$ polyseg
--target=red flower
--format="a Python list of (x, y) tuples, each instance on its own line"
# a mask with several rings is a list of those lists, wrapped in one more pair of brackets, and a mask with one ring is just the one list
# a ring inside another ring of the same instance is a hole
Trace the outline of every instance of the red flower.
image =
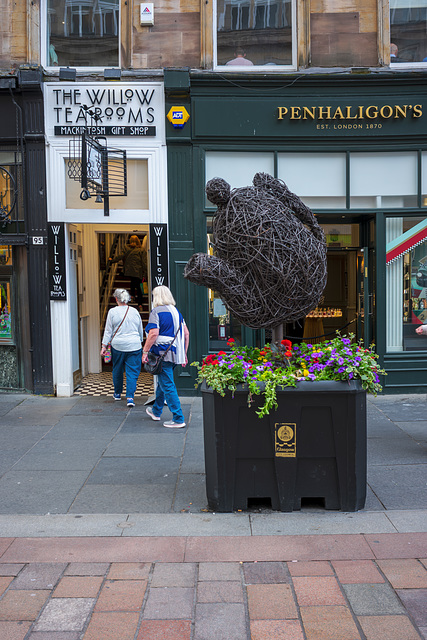
[(220, 351), (219, 350), (218, 355), (227, 355), (226, 352), (222, 351)]
[(292, 342), (287, 339), (283, 339), (281, 342), (282, 345), (290, 349), (292, 348)]
[(204, 359), (203, 364), (206, 365), (214, 364), (218, 364), (217, 356), (213, 354), (210, 354)]
[(227, 345), (232, 345), (235, 341), (235, 339), (231, 338), (229, 338), (227, 342)]

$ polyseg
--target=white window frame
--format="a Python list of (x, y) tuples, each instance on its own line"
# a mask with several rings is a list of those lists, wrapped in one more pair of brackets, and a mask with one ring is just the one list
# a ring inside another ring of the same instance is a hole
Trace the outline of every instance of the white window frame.
[[(427, 61), (409, 62), (403, 62), (393, 63), (391, 57), (390, 64), (390, 68), (395, 69), (404, 69), (423, 68), (427, 68)], [(414, 4), (415, 6), (417, 2), (422, 9), (426, 4), (426, 0), (411, 0), (412, 6), (408, 8), (415, 8)], [(391, 6), (391, 2), (389, 2), (389, 8), (390, 30), (390, 39), (391, 37), (391, 14), (392, 8), (397, 8)]]
[[(40, 0), (40, 58), (42, 67), (48, 71), (53, 75), (59, 74), (59, 70), (61, 65), (55, 66), (50, 65), (48, 54), (48, 0)], [(119, 1), (119, 14), (118, 37), (118, 61), (114, 68), (121, 68), (121, 4)], [(107, 68), (111, 68), (111, 66), (103, 65), (105, 66), (94, 67), (74, 66), (70, 67), (82, 72), (100, 72)]]
[[(292, 63), (289, 65), (244, 65), (240, 66), (226, 65), (218, 65), (217, 46), (217, 1), (213, 0), (213, 68), (218, 71), (225, 72), (251, 73), (256, 72), (268, 73), (283, 72), (283, 70), (297, 70), (297, 0), (291, 0), (292, 22), (291, 26), (292, 32)], [(259, 5), (266, 3), (260, 0)]]

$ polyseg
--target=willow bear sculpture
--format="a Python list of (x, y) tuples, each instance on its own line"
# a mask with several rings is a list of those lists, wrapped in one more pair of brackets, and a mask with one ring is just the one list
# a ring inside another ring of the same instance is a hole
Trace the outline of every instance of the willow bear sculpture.
[(243, 324), (252, 328), (274, 328), (282, 323), (296, 320), (306, 316), (308, 312), (317, 306), (326, 284), (326, 244), (324, 234), (311, 211), (298, 197), (289, 190), (284, 182), (264, 173), (257, 173), (253, 179), (253, 186), (230, 190), (230, 184), (220, 178), (211, 179), (206, 186), (206, 193), (210, 201), (218, 206), (213, 221), (214, 255), (198, 253), (191, 257), (184, 270), (184, 277), (198, 285), (203, 285), (216, 291), (235, 318)]

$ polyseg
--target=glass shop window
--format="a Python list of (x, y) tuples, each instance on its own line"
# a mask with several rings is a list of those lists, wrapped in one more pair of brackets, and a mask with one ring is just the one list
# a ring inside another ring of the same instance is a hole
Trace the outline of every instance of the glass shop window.
[(296, 30), (295, 26), (296, 0), (217, 0), (216, 7), (216, 30), (214, 35), (216, 40), (216, 66), (223, 66), (231, 71), (249, 71), (259, 67), (293, 66), (295, 58), (295, 46)]
[(387, 352), (395, 352), (427, 350), (427, 335), (420, 336), (415, 332), (416, 328), (427, 322), (427, 218), (419, 217), (388, 217), (386, 221), (386, 284)]
[(383, 152), (356, 152), (350, 154), (350, 208), (395, 208), (416, 207), (418, 189), (417, 185), (418, 165), (416, 152), (389, 153)]
[[(127, 196), (115, 196), (110, 197), (110, 210), (149, 210), (149, 204), (148, 165), (148, 159), (127, 159)], [(104, 207), (103, 202), (97, 204), (94, 196), (84, 201), (79, 198), (82, 191), (80, 181), (69, 178), (67, 165), (68, 159), (65, 159), (64, 169), (66, 177), (66, 209), (93, 209), (103, 211)]]
[(390, 0), (390, 52), (391, 56), (390, 61), (391, 64), (409, 63), (427, 63), (427, 0)]
[[(251, 186), (254, 175), (259, 172), (264, 172), (274, 176), (274, 154), (266, 152), (255, 153), (241, 152), (206, 152), (205, 163), (205, 183), (216, 176), (224, 179), (230, 184), (231, 188)], [(209, 202), (206, 198), (206, 206), (209, 206)]]
[(291, 191), (297, 194), (308, 207), (315, 209), (346, 208), (346, 157), (344, 153), (312, 153), (308, 154), (300, 153), (278, 153), (278, 178), (282, 179)]
[(11, 273), (12, 267), (12, 247), (9, 245), (0, 245), (0, 344), (9, 344), (13, 343), (13, 321), (12, 294), (12, 277)]
[[(208, 288), (209, 320), (209, 351), (213, 351), (217, 352), (221, 350), (228, 351), (227, 340), (233, 337), (238, 343), (242, 343), (241, 327), (240, 323), (233, 319), (232, 315), (227, 309), (216, 291)], [(207, 217), (207, 252), (211, 255), (215, 255), (212, 233), (212, 217)]]
[(110, 67), (119, 65), (120, 25), (120, 5), (119, 0), (47, 0), (47, 66), (96, 67)]

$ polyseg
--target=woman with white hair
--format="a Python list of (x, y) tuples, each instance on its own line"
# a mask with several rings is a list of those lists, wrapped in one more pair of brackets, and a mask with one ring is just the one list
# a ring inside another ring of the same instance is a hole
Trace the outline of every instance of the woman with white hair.
[(124, 289), (115, 289), (113, 296), (116, 300), (117, 306), (109, 310), (102, 340), (101, 356), (105, 356), (107, 344), (111, 343), (112, 361), (113, 370), (112, 374), (114, 387), (114, 400), (120, 401), (123, 388), (123, 374), (126, 370), (126, 387), (127, 407), (135, 407), (134, 397), (136, 389), (137, 380), (141, 370), (141, 363), (142, 343), (144, 339), (143, 327), (140, 315), (136, 309), (127, 305), (131, 299), (130, 294)]
[(176, 307), (175, 301), (169, 288), (165, 286), (158, 286), (152, 290), (152, 308), (147, 325), (145, 329), (147, 336), (142, 355), (142, 363), (146, 361), (149, 350), (158, 355), (162, 355), (171, 345), (164, 358), (161, 372), (157, 377), (156, 399), (152, 407), (147, 407), (146, 412), (152, 420), (160, 421), (165, 400), (173, 416), (173, 420), (164, 422), (164, 426), (170, 428), (181, 428), (186, 426), (174, 379), (175, 366), (181, 364), (184, 368), (187, 364), (187, 353), (189, 342), (189, 332), (183, 317)]

